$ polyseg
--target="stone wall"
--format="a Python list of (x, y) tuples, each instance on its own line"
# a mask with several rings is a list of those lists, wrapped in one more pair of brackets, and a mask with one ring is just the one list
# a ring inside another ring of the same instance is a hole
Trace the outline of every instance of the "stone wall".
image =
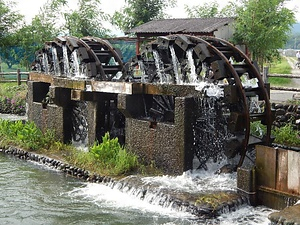
[(272, 108), (276, 109), (275, 110), (275, 121), (272, 123), (277, 127), (281, 127), (290, 122), (293, 124), (295, 129), (300, 130), (300, 105), (292, 105), (277, 103), (272, 103)]
[[(194, 107), (195, 103), (193, 98), (179, 97), (175, 98), (175, 116), (174, 123), (165, 123), (143, 120), (131, 117), (135, 114), (130, 106), (131, 101), (130, 96), (120, 96), (120, 107), (123, 113), (127, 115), (126, 120), (126, 136), (125, 138), (126, 146), (137, 154), (142, 159), (147, 163), (153, 162), (158, 168), (162, 169), (165, 173), (172, 174), (181, 174), (185, 171), (192, 169), (193, 155), (192, 147), (193, 141), (193, 131), (191, 122), (193, 110), (189, 110)], [(131, 96), (136, 101), (137, 96)]]

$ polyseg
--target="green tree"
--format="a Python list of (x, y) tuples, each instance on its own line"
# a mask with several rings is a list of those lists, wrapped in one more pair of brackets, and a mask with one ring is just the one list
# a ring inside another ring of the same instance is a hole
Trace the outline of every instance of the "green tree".
[(2, 61), (6, 63), (10, 69), (11, 67), (15, 62), (16, 64), (14, 50), (13, 48), (14, 46), (13, 36), (15, 31), (18, 29), (22, 22), (24, 17), (12, 9), (15, 7), (15, 2), (10, 1), (6, 1), (0, 0), (0, 46), (1, 50), (0, 63)]
[(167, 16), (164, 12), (165, 8), (172, 7), (175, 5), (176, 0), (125, 0), (125, 5), (120, 12), (116, 11), (113, 15), (111, 19), (112, 24), (116, 25), (118, 27), (123, 31), (126, 31), (132, 28), (155, 19), (167, 18)]
[(8, 1), (0, 0), (0, 44), (1, 46), (5, 45), (7, 38), (7, 36), (13, 32), (18, 28), (22, 21), (22, 20), (24, 17), (20, 14), (13, 10), (13, 7), (14, 9), (16, 3), (12, 1)]
[(68, 35), (77, 36), (75, 37), (92, 36), (103, 37), (108, 36), (109, 30), (102, 25), (102, 21), (108, 20), (108, 16), (101, 9), (101, 4), (100, 0), (78, 0), (78, 10), (75, 10), (70, 13), (65, 13), (64, 16), (66, 22), (64, 26)]
[(39, 49), (41, 49), (46, 41), (52, 40), (59, 35), (62, 29), (61, 19), (62, 15), (61, 9), (66, 5), (66, 0), (48, 0), (40, 9), (37, 15), (34, 16), (30, 24), (25, 24), (18, 30), (14, 34), (12, 39), (16, 45), (23, 49), (22, 54), (18, 54), (17, 58), (23, 66), (29, 68), (31, 64), (34, 59), (35, 52)]
[(296, 34), (292, 34), (290, 35), (288, 40), (285, 46), (286, 49), (300, 49), (300, 33), (294, 33)]
[(234, 17), (236, 14), (236, 10), (237, 6), (235, 2), (230, 1), (224, 8), (220, 8), (219, 4), (215, 1), (210, 3), (205, 3), (202, 5), (198, 5), (190, 7), (187, 5), (184, 6), (184, 8), (190, 18), (204, 18), (223, 17)]
[(213, 2), (211, 3), (204, 3), (204, 5), (201, 5), (190, 7), (187, 5), (185, 5), (185, 11), (187, 12), (188, 16), (188, 17), (195, 18), (207, 18), (218, 17), (219, 11), (219, 5), (217, 2)]
[(278, 54), (277, 49), (284, 47), (285, 44), (288, 39), (289, 32), (295, 21), (294, 12), (284, 7), (286, 0), (244, 0), (242, 5), (238, 7), (235, 26), (234, 41), (237, 43), (246, 45), (251, 53), (253, 59), (257, 60), (261, 68), (266, 61), (272, 61), (273, 56)]

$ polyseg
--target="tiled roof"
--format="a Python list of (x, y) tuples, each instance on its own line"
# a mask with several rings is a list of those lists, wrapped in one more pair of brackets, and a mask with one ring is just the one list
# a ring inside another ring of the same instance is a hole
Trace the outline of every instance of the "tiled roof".
[(227, 25), (235, 20), (232, 18), (185, 18), (183, 19), (165, 19), (155, 20), (151, 21), (129, 30), (125, 33), (136, 33), (134, 34), (143, 33), (210, 33), (216, 30), (221, 27)]

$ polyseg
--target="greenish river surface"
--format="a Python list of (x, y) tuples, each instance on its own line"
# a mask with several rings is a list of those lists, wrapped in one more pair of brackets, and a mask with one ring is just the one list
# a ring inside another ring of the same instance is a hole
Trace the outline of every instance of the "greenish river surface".
[[(163, 224), (167, 225), (182, 224), (269, 224), (267, 217), (271, 210), (264, 208), (254, 208), (249, 206), (245, 206), (235, 212), (224, 214), (217, 219), (206, 221), (200, 221), (190, 214), (183, 212), (177, 212), (156, 205), (152, 205), (146, 202), (101, 184), (90, 183), (86, 183), (44, 166), (34, 163), (25, 161), (0, 153), (0, 224), (17, 225), (51, 224), (55, 225), (74, 224), (110, 224), (114, 225), (121, 224)], [(185, 182), (188, 184), (192, 180), (185, 176), (174, 179), (160, 177), (162, 183), (173, 186), (176, 184), (182, 186), (180, 182)], [(225, 178), (230, 180), (225, 182), (228, 184), (232, 178)], [(158, 182), (156, 177), (153, 182)], [(150, 183), (152, 178), (148, 178)]]

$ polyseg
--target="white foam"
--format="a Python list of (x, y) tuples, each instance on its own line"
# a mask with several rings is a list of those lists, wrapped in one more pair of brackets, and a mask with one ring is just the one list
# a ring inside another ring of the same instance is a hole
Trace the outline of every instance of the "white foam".
[(102, 184), (92, 183), (88, 183), (82, 187), (76, 188), (68, 193), (71, 197), (82, 197), (85, 199), (93, 202), (101, 208), (101, 207), (125, 210), (138, 210), (146, 213), (148, 212), (161, 215), (165, 215), (169, 217), (179, 218), (194, 218), (194, 216), (188, 213), (184, 212), (179, 212), (174, 210), (170, 208), (164, 208), (158, 205), (151, 204), (147, 202), (130, 195), (126, 193), (124, 193), (117, 189), (112, 189), (109, 187)]
[(161, 188), (165, 188), (175, 190), (179, 190), (194, 193), (206, 191), (215, 191), (236, 190), (236, 173), (228, 174), (214, 174), (220, 167), (226, 163), (226, 161), (223, 162), (217, 163), (208, 162), (208, 171), (202, 170), (198, 170), (188, 171), (179, 176), (167, 176), (169, 175), (150, 177), (146, 177), (142, 179), (145, 183), (152, 183), (157, 185)]
[(228, 213), (230, 214), (223, 214), (216, 219), (220, 221), (218, 224), (223, 225), (245, 224), (250, 225), (269, 225), (270, 223), (268, 216), (271, 212), (275, 211), (265, 207), (256, 207), (246, 206), (244, 207), (239, 209), (234, 212)]

